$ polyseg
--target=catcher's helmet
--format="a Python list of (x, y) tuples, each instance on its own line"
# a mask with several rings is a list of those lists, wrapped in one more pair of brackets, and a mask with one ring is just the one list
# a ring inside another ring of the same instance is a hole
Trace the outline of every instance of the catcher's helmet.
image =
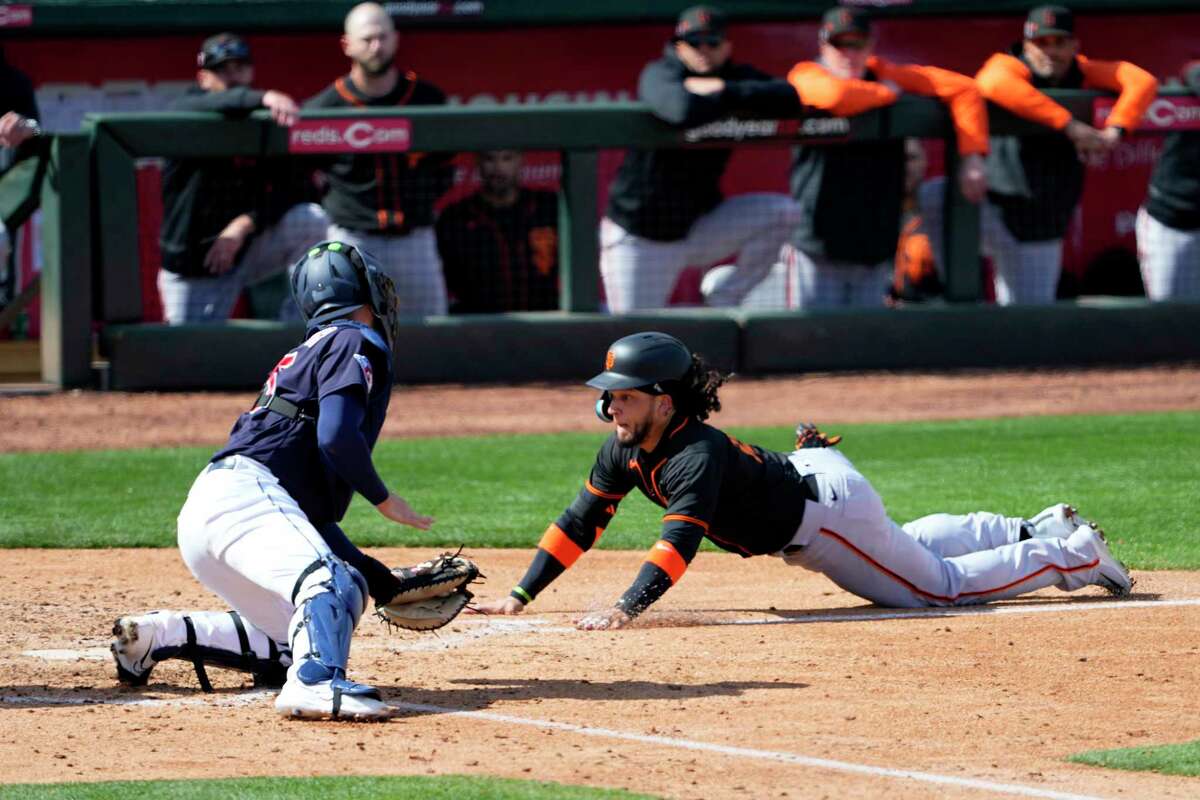
[(596, 413), (604, 421), (612, 421), (607, 411), (611, 391), (635, 389), (651, 394), (669, 394), (676, 384), (685, 377), (692, 365), (692, 354), (679, 339), (661, 332), (643, 332), (621, 338), (611, 345), (606, 355), (605, 370), (588, 381), (586, 385), (602, 390), (603, 394), (596, 406)]
[(291, 269), (291, 286), (293, 296), (307, 325), (320, 326), (348, 316), (359, 306), (368, 305), (380, 321), (389, 349), (394, 347), (399, 325), (398, 299), (394, 283), (370, 254), (351, 245), (335, 241), (323, 241), (310, 248)]

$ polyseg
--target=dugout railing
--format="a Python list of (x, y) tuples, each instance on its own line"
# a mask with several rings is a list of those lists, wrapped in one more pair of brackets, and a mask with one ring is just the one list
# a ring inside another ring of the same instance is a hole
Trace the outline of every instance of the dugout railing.
[[(686, 335), (696, 348), (715, 353), (722, 366), (752, 372), (839, 368), (973, 366), (1200, 358), (1196, 309), (1188, 305), (1150, 305), (1135, 301), (1096, 306), (1061, 304), (1046, 308), (986, 308), (977, 304), (981, 291), (978, 261), (979, 211), (959, 194), (956, 181), (946, 180), (944, 261), (949, 304), (938, 308), (807, 313), (764, 313), (693, 310), (615, 317), (597, 313), (597, 151), (606, 148), (701, 147), (714, 144), (782, 146), (807, 141), (837, 146), (838, 141), (909, 137), (946, 139), (946, 174), (955, 170), (952, 126), (942, 104), (906, 95), (894, 106), (851, 118), (816, 117), (709, 125), (689, 132), (663, 124), (638, 103), (521, 107), (451, 107), (372, 110), (370, 118), (404, 118), (410, 127), (403, 149), (420, 152), (508, 149), (561, 151), (560, 232), (561, 312), (425, 319), (407, 323), (408, 352), (397, 376), (407, 380), (516, 380), (570, 378), (587, 372), (604, 344), (624, 332), (653, 325)], [(90, 265), (73, 252), (52, 266), (44, 299), (47, 321), (57, 320), (58, 339), (53, 339), (45, 379), (68, 386), (90, 382), (93, 327), (100, 331), (99, 354), (108, 360), (107, 384), (115, 388), (198, 388), (253, 385), (297, 333), (288, 326), (270, 322), (176, 327), (141, 323), (141, 278), (135, 169), (138, 158), (288, 155), (291, 131), (275, 126), (261, 111), (248, 120), (232, 121), (205, 114), (102, 114), (85, 119), (87, 163), (80, 165), (78, 139), (63, 136), (53, 148), (59, 163), (53, 185), (70, 191), (72, 212), (90, 221), (90, 231), (80, 231), (80, 218), (57, 213), (46, 223), (48, 241), (93, 242)], [(992, 132), (1039, 136), (1045, 130), (992, 107)], [(1091, 122), (1096, 93), (1064, 90), (1053, 95), (1078, 118)], [(334, 120), (360, 116), (359, 112), (305, 112), (304, 120)], [(88, 314), (81, 296), (93, 300)]]

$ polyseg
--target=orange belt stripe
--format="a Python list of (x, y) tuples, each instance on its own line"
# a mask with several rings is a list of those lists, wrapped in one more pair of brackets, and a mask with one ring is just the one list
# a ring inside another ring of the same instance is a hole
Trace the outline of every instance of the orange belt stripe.
[(836, 532), (822, 528), (819, 533), (841, 543), (873, 567), (900, 583), (917, 595), (951, 604), (961, 597), (970, 597), (986, 595), (1006, 590), (1050, 570), (1066, 573), (1095, 568), (1099, 562), (1098, 558), (1086, 564), (1075, 567), (1062, 567), (1055, 565), (1047, 565), (1026, 576), (1001, 586), (985, 590), (961, 593), (952, 597), (937, 595), (923, 590), (876, 561)]
[(678, 582), (688, 567), (687, 563), (671, 542), (659, 539), (649, 552), (646, 561), (655, 565), (667, 573), (673, 585)]
[(707, 533), (709, 529), (709, 524), (702, 520), (689, 516), (678, 514), (671, 514), (663, 516), (663, 522), (676, 520), (694, 524), (700, 527)]
[(606, 499), (619, 501), (619, 500), (623, 499), (624, 495), (603, 492), (599, 490), (590, 483), (590, 481), (585, 481), (585, 487), (588, 492), (596, 496)]
[(538, 546), (560, 562), (565, 568), (569, 568), (583, 553), (582, 548), (568, 537), (565, 532), (555, 524), (551, 524), (546, 530)]

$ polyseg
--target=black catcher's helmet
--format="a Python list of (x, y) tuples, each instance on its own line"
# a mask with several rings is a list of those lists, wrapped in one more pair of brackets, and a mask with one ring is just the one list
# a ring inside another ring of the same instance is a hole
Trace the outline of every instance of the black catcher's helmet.
[(692, 365), (692, 355), (686, 346), (677, 338), (661, 332), (642, 332), (621, 338), (612, 344), (607, 352), (603, 371), (588, 381), (587, 386), (603, 390), (603, 394), (596, 407), (597, 414), (604, 422), (612, 421), (607, 412), (611, 392), (617, 390), (635, 389), (652, 394), (668, 394), (685, 377)]
[(293, 296), (307, 325), (322, 325), (348, 316), (356, 307), (368, 305), (380, 320), (389, 348), (393, 348), (398, 335), (399, 321), (398, 299), (394, 283), (370, 254), (351, 245), (335, 241), (323, 241), (310, 248), (291, 270), (291, 286)]

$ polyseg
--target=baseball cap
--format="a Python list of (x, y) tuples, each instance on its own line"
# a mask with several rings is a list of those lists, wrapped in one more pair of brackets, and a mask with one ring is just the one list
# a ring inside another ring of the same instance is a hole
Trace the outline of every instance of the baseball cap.
[(233, 33), (223, 32), (205, 39), (197, 56), (197, 65), (202, 69), (213, 69), (228, 61), (235, 61), (251, 62), (251, 53), (248, 44), (240, 37)]
[(819, 32), (821, 42), (828, 42), (838, 36), (846, 35), (869, 36), (871, 32), (871, 24), (869, 15), (864, 9), (838, 6), (830, 9), (823, 14)]
[(1031, 39), (1043, 36), (1074, 36), (1074, 24), (1073, 13), (1065, 7), (1056, 5), (1042, 5), (1031, 10), (1024, 25), (1023, 33), (1025, 39)]
[(727, 18), (724, 12), (714, 7), (701, 5), (689, 8), (683, 11), (679, 16), (672, 39), (676, 41), (695, 36), (708, 36), (724, 38), (726, 30)]

